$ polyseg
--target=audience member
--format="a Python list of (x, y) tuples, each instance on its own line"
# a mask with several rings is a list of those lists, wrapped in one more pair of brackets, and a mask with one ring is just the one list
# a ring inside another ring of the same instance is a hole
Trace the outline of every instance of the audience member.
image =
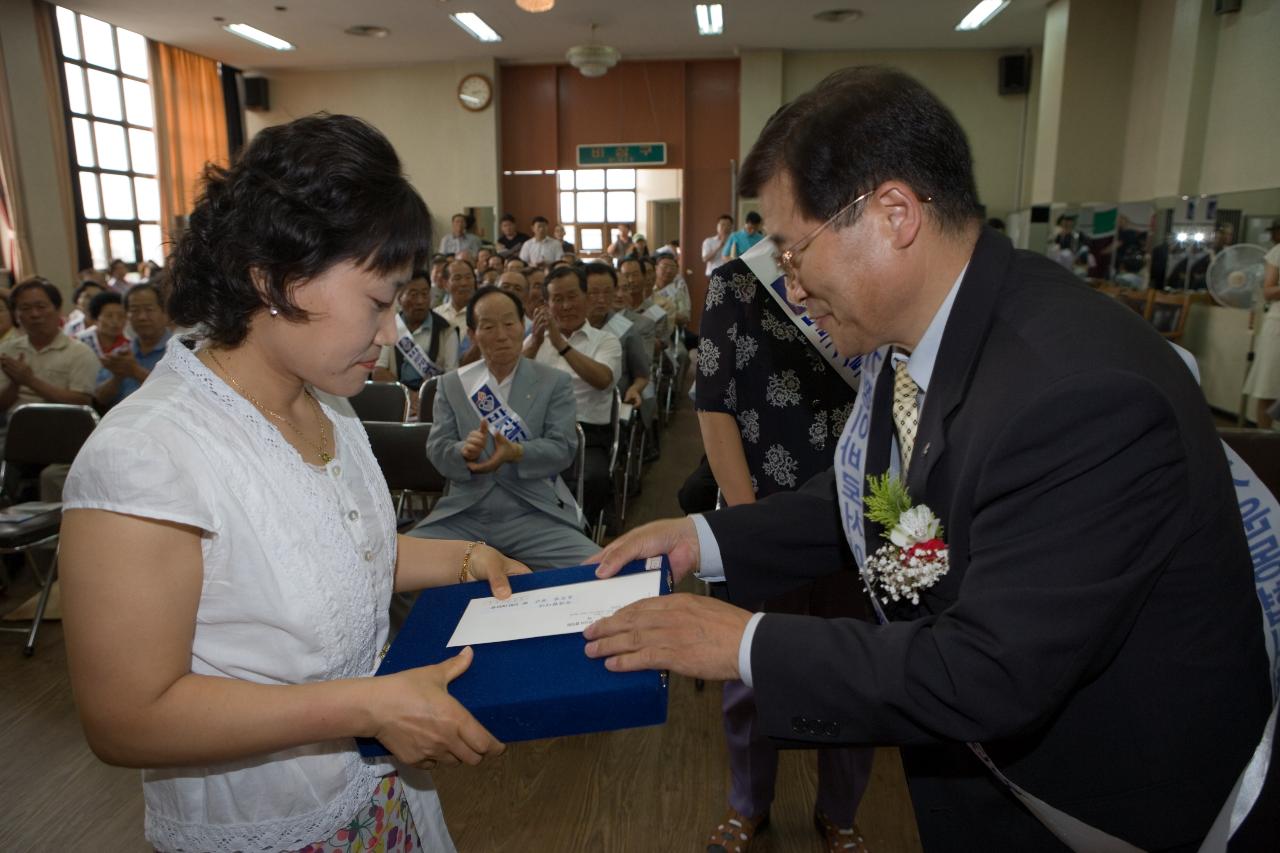
[(523, 271), (516, 269), (509, 269), (501, 274), (498, 280), (497, 285), (500, 289), (514, 295), (520, 299), (524, 316), (525, 334), (532, 332), (532, 317), (524, 311), (524, 306), (528, 305), (528, 299), (530, 288), (528, 278)]
[(631, 228), (629, 224), (623, 223), (618, 226), (618, 237), (607, 247), (606, 254), (618, 261), (633, 253), (634, 247), (634, 240), (631, 233)]
[(129, 288), (130, 282), (127, 281), (128, 267), (122, 259), (113, 259), (110, 263), (108, 269), (108, 275), (106, 283), (107, 287), (121, 293)]
[[(784, 309), (740, 260), (721, 266), (712, 278), (702, 316), (695, 404), (706, 455), (726, 506), (748, 505), (777, 492), (793, 491), (827, 469), (855, 399), (856, 371), (845, 379), (806, 338), (789, 309)], [(736, 678), (723, 684), (722, 711), (732, 777), (727, 814), (707, 844), (725, 844), (724, 830), (736, 821), (738, 831), (753, 837), (768, 816), (774, 796), (778, 765), (778, 748), (760, 729), (752, 689)], [(849, 851), (861, 849), (852, 843), (858, 835), (853, 819), (870, 777), (873, 749), (840, 748), (818, 750), (817, 810), (826, 822), (848, 831)], [(750, 602), (751, 609), (773, 612), (842, 615), (823, 611), (825, 588), (816, 585), (776, 600)], [(724, 584), (714, 584), (712, 592), (723, 599)]]
[(74, 337), (85, 330), (88, 326), (88, 310), (90, 301), (99, 293), (104, 292), (105, 286), (93, 280), (82, 280), (73, 293), (73, 301), (74, 307), (67, 317), (63, 330), (69, 337)]
[(529, 235), (518, 231), (516, 220), (512, 214), (508, 213), (501, 218), (499, 225), (499, 234), (496, 241), (505, 250), (509, 252), (517, 252), (522, 244), (529, 239)]
[(763, 225), (763, 219), (759, 213), (753, 210), (746, 215), (744, 227), (730, 236), (722, 253), (722, 257), (731, 259), (739, 257), (764, 238)]
[(612, 477), (609, 468), (609, 454), (613, 439), (612, 410), (614, 388), (621, 373), (622, 349), (620, 341), (611, 333), (596, 329), (587, 322), (586, 277), (577, 268), (561, 268), (549, 274), (546, 284), (547, 305), (535, 312), (533, 330), (524, 344), (524, 353), (538, 361), (566, 372), (571, 376), (578, 418), (583, 427), (586, 443), (584, 510), (589, 521), (594, 522), (602, 511), (609, 526), (617, 525), (612, 496)]
[(89, 302), (89, 327), (76, 336), (76, 340), (87, 345), (100, 360), (117, 350), (128, 346), (128, 340), (123, 334), (128, 319), (126, 314), (122, 296), (118, 292), (106, 291), (95, 295)]
[(650, 251), (647, 242), (647, 240), (643, 234), (636, 234), (633, 239), (632, 251), (627, 254), (640, 258), (645, 259), (650, 258)]
[(669, 254), (663, 254), (656, 257), (654, 289), (654, 301), (668, 311), (678, 328), (684, 329), (691, 320), (691, 300), (687, 284), (679, 271), (678, 263), (675, 257)]
[[(444, 315), (431, 309), (431, 288), (426, 271), (418, 270), (400, 292), (398, 298), (400, 309), (397, 319), (397, 344), (389, 346), (383, 346), (373, 373), (373, 379), (377, 381), (399, 381), (412, 390), (419, 390), (425, 378), (452, 370), (458, 366), (459, 336), (457, 329)], [(418, 398), (415, 394), (411, 399), (415, 408)]]
[(496, 286), (500, 274), (498, 270), (491, 268), (485, 268), (481, 274), (479, 284), (487, 286)]
[(588, 322), (595, 328), (609, 332), (620, 340), (623, 356), (617, 386), (624, 402), (641, 408), (643, 395), (649, 383), (656, 331), (653, 322), (648, 318), (628, 308), (618, 308), (619, 302), (617, 272), (610, 264), (593, 262), (586, 265), (584, 270), (587, 282)]
[(47, 402), (86, 405), (91, 403), (100, 363), (89, 347), (66, 336), (60, 329), (61, 294), (57, 287), (43, 278), (30, 278), (17, 285), (10, 296), (10, 305), (24, 333), (0, 342), (0, 409), (8, 415), (17, 404)]
[(520, 259), (530, 265), (538, 265), (544, 263), (551, 263), (561, 258), (565, 251), (562, 241), (553, 237), (548, 234), (548, 220), (542, 216), (536, 216), (532, 221), (533, 237), (523, 243), (520, 249)]
[(525, 317), (520, 300), (512, 293), (487, 286), (478, 290), (467, 310), (467, 322), (482, 360), (444, 376), (437, 391), (426, 453), (431, 462), (449, 481), (449, 491), (410, 535), (428, 539), (482, 540), (535, 570), (580, 565), (599, 548), (582, 533), (582, 519), (572, 492), (559, 475), (572, 464), (577, 450), (574, 395), (569, 376), (551, 366), (520, 357)]
[(487, 263), (487, 269), (495, 270), (500, 273), (505, 269), (505, 259), (498, 254), (491, 254)]
[(447, 283), (449, 300), (433, 310), (459, 332), (459, 363), (468, 363), (474, 360), (477, 355), (467, 353), (472, 343), (466, 327), (466, 307), (476, 290), (477, 282), (474, 267), (470, 261), (463, 259), (451, 261), (447, 266), (448, 276)]
[(440, 254), (455, 255), (462, 252), (469, 252), (473, 259), (477, 255), (481, 247), (481, 242), (478, 236), (467, 231), (467, 217), (461, 213), (456, 213), (451, 220), (451, 233), (442, 237), (439, 248)]
[(158, 287), (148, 282), (134, 285), (124, 297), (124, 311), (136, 337), (126, 345), (101, 357), (102, 368), (98, 374), (94, 399), (102, 409), (108, 409), (138, 389), (165, 354), (170, 335), (168, 327), (169, 319)]
[(536, 309), (546, 304), (546, 298), (545, 283), (547, 271), (539, 266), (526, 269), (525, 273), (528, 284), (528, 299), (525, 303), (527, 314), (532, 315)]
[(477, 273), (481, 273), (489, 268), (489, 261), (494, 255), (493, 249), (486, 247), (481, 247), (477, 253), (475, 262)]
[(448, 286), (448, 266), (451, 259), (447, 256), (438, 254), (433, 257), (431, 267), (431, 303), (433, 309), (445, 303), (449, 299)]
[(526, 263), (518, 257), (510, 257), (505, 260), (504, 270), (517, 270), (522, 271), (526, 269)]
[(647, 262), (641, 258), (629, 257), (622, 261), (619, 272), (621, 282), (620, 293), (624, 305), (632, 310), (645, 316), (654, 323), (658, 348), (664, 348), (672, 335), (672, 320), (664, 309), (654, 304), (652, 297), (652, 288), (647, 284), (646, 271)]
[(79, 283), (90, 282), (94, 282), (104, 289), (107, 285), (107, 276), (103, 271), (92, 268), (86, 268), (79, 271), (77, 279)]
[(727, 244), (733, 229), (734, 221), (733, 217), (728, 214), (722, 214), (717, 221), (715, 234), (705, 239), (702, 244), (702, 259), (705, 265), (705, 274), (709, 279), (717, 266), (724, 262), (724, 255)]
[(557, 223), (552, 230), (552, 234), (554, 238), (561, 241), (562, 248), (565, 253), (572, 253), (576, 252), (576, 248), (574, 244), (566, 239), (566, 228), (561, 224)]

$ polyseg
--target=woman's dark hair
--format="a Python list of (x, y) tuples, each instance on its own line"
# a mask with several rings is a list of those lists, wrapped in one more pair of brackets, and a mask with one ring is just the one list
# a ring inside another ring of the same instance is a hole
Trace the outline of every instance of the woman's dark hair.
[(293, 301), (292, 287), (346, 261), (383, 275), (406, 266), (420, 267), (430, 255), (431, 219), (425, 203), (404, 177), (396, 150), (376, 128), (356, 117), (321, 113), (262, 130), (229, 168), (211, 165), (205, 169), (204, 188), (169, 264), (174, 286), (168, 310), (178, 326), (202, 326), (208, 339), (227, 346), (240, 345), (248, 331), (251, 316), (271, 307), (287, 320), (306, 321), (308, 314)]
[(605, 274), (609, 276), (616, 287), (617, 283), (617, 272), (612, 265), (596, 261), (585, 264), (583, 271), (586, 276)]
[(24, 292), (34, 289), (39, 289), (43, 291), (56, 310), (61, 308), (63, 300), (60, 290), (47, 279), (39, 276), (33, 276), (24, 280), (13, 288), (9, 296), (10, 311), (16, 315), (16, 303), (19, 296)]
[[(970, 150), (965, 134), (952, 114), (924, 85), (894, 68), (863, 66), (837, 70), (812, 89), (773, 113), (745, 160), (738, 183), (741, 195), (758, 198), (761, 188), (772, 178), (784, 172), (790, 177), (798, 211), (812, 221), (826, 221), (857, 197), (889, 180), (900, 180), (921, 197), (933, 200), (926, 208), (944, 230), (955, 231), (969, 226), (978, 214), (979, 207)], [(865, 206), (857, 205), (836, 227), (851, 225)]]
[(572, 277), (576, 280), (583, 293), (587, 292), (587, 286), (586, 277), (581, 270), (572, 266), (565, 266), (552, 269), (547, 275), (544, 284), (548, 291), (551, 284), (559, 279)]
[(119, 293), (112, 291), (105, 291), (98, 294), (91, 298), (88, 308), (88, 314), (91, 319), (96, 321), (105, 307), (109, 305), (124, 305), (124, 301)]
[(502, 294), (511, 299), (515, 306), (519, 320), (523, 322), (525, 317), (524, 308), (521, 300), (517, 295), (493, 285), (484, 285), (477, 289), (467, 305), (465, 314), (467, 327), (474, 330), (477, 324), (475, 313), (478, 302), (485, 297), (492, 294)]

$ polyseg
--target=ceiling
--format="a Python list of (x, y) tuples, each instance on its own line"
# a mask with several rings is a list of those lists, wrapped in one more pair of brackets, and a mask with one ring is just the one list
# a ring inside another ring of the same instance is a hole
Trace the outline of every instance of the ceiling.
[[(508, 62), (562, 61), (566, 48), (589, 40), (589, 24), (597, 24), (597, 40), (620, 49), (624, 59), (672, 57), (730, 56), (743, 49), (860, 50), (1027, 48), (1042, 42), (1046, 0), (1015, 0), (986, 27), (976, 32), (956, 33), (954, 27), (976, 0), (752, 0), (725, 0), (725, 32), (718, 37), (698, 36), (692, 0), (558, 0), (552, 11), (535, 15), (519, 10), (511, 0), (256, 0), (65, 0), (64, 5), (159, 40), (247, 70), (336, 68), (460, 60), (493, 56)], [(230, 23), (244, 22), (292, 42), (298, 49), (284, 53), (265, 49), (225, 32), (215, 15)], [(500, 44), (481, 44), (453, 24), (447, 15), (464, 10), (478, 13), (504, 38)], [(862, 18), (833, 24), (813, 20), (814, 13), (835, 8), (859, 8)], [(356, 38), (342, 32), (353, 25), (380, 25), (392, 30), (386, 39)]]

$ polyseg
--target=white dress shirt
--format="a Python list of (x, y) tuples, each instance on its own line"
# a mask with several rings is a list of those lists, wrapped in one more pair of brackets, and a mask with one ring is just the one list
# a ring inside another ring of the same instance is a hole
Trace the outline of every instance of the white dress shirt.
[[(922, 410), (946, 324), (968, 265), (962, 270), (907, 361), (907, 371), (920, 389), (916, 405)], [(699, 544), (699, 578), (708, 582), (725, 581), (725, 574), (721, 552), (709, 524), (701, 514), (692, 515)], [(753, 686), (751, 670), (751, 644), (760, 621), (766, 614), (758, 612), (752, 615), (745, 629), (739, 646), (738, 663), (740, 678), (747, 686)], [(896, 436), (893, 436), (890, 458), (890, 472), (897, 473), (901, 469)], [(892, 369), (893, 359), (881, 369)], [(893, 360), (903, 357), (895, 355)]]
[(562, 241), (550, 236), (541, 239), (533, 238), (526, 241), (521, 245), (519, 258), (528, 265), (535, 266), (542, 263), (559, 261), (564, 256), (564, 249)]
[(710, 260), (706, 260), (706, 276), (710, 277), (716, 268), (727, 261), (722, 255), (723, 246), (727, 241), (727, 236), (724, 241), (717, 235), (713, 235), (702, 242), (702, 256), (705, 260), (710, 256)]
[(564, 338), (571, 347), (583, 355), (609, 367), (613, 378), (604, 389), (596, 389), (579, 376), (565, 358), (558, 353), (547, 336), (535, 355), (535, 360), (569, 373), (577, 408), (577, 421), (590, 424), (610, 424), (612, 417), (612, 405), (614, 389), (622, 370), (622, 348), (620, 340), (612, 333), (593, 327), (585, 321), (580, 328)]

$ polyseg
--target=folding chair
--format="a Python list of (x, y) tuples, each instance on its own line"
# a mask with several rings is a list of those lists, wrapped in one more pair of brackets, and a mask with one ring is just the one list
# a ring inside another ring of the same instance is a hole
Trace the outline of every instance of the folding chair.
[(369, 421), (363, 423), (374, 455), (378, 462), (389, 489), (393, 494), (399, 493), (396, 505), (396, 517), (400, 518), (407, 499), (411, 497), (423, 497), (425, 514), (429, 513), (432, 503), (445, 493), (448, 481), (431, 463), (424, 450), (432, 424), (419, 422), (409, 423)]
[[(9, 415), (9, 427), (0, 468), (0, 484), (4, 488), (6, 503), (11, 501), (10, 479), (17, 481), (13, 467), (71, 464), (100, 419), (90, 406), (38, 403), (19, 406)], [(5, 631), (26, 633), (28, 637), (22, 653), (26, 656), (33, 655), (37, 636), (57, 574), (58, 553), (56, 547), (48, 571), (41, 573), (32, 555), (33, 549), (57, 542), (62, 516), (61, 503), (32, 505), (32, 513), (26, 518), (17, 517), (12, 521), (0, 520), (0, 554), (22, 554), (41, 586), (35, 613), (29, 628), (0, 628)], [(10, 508), (10, 512), (21, 513), (23, 504)]]
[[(619, 420), (618, 427), (620, 431), (625, 429), (626, 437), (623, 451), (620, 456), (615, 452), (615, 457), (620, 463), (620, 469), (615, 465), (615, 485), (618, 504), (619, 520), (625, 522), (626, 512), (630, 494), (630, 486), (633, 481), (639, 485), (643, 464), (646, 436), (642, 415), (639, 407), (634, 407), (628, 420), (624, 424)], [(620, 475), (621, 482), (620, 489), (616, 481)]]
[(406, 422), (410, 412), (410, 398), (408, 388), (399, 382), (384, 382), (366, 381), (364, 388), (349, 400), (357, 415), (362, 421), (377, 422)]
[[(586, 453), (585, 434), (580, 423), (575, 425), (577, 440), (577, 450), (572, 463), (560, 474), (567, 483), (576, 483), (575, 496), (580, 516), (584, 515), (583, 504), (585, 491), (585, 461)], [(583, 532), (588, 535), (593, 531), (587, 526), (583, 518)]]
[(437, 393), (439, 377), (432, 377), (423, 381), (418, 392), (419, 397), (418, 420), (422, 422), (431, 422), (434, 408), (434, 401)]

